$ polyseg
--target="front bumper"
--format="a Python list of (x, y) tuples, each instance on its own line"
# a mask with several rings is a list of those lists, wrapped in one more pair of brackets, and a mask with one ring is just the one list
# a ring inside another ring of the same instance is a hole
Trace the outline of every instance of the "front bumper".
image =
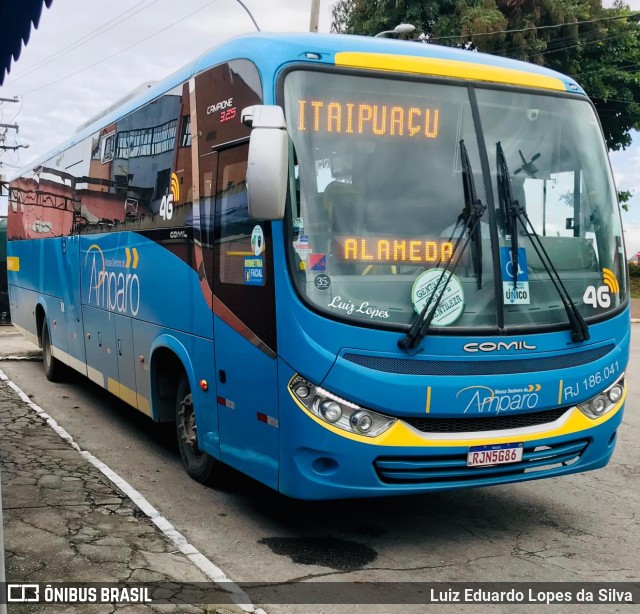
[[(305, 499), (335, 499), (412, 494), (508, 483), (558, 476), (600, 468), (607, 464), (614, 450), (617, 430), (622, 420), (625, 396), (612, 411), (596, 421), (589, 420), (576, 408), (571, 408), (556, 422), (534, 429), (435, 436), (419, 432), (401, 421), (381, 436), (371, 439), (349, 434), (323, 423), (290, 398), (282, 409), (280, 456), (280, 491), (287, 496)], [(486, 467), (467, 467), (466, 459), (469, 446), (514, 442), (524, 442), (523, 460), (516, 463)]]

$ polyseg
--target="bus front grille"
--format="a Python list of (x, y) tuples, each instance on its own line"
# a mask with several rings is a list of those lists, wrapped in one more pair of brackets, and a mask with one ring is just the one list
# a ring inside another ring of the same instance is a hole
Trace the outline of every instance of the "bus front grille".
[(589, 445), (587, 438), (573, 441), (544, 446), (524, 447), (523, 460), (516, 463), (479, 467), (467, 467), (467, 453), (461, 453), (432, 456), (415, 456), (379, 457), (373, 462), (376, 473), (382, 482), (392, 484), (447, 483), (462, 486), (471, 485), (476, 481), (481, 481), (487, 478), (495, 478), (515, 476), (549, 470), (558, 467), (570, 465), (578, 461)]
[(546, 424), (554, 422), (572, 408), (563, 407), (549, 410), (516, 414), (500, 414), (491, 416), (446, 418), (428, 417), (401, 417), (400, 419), (420, 431), (426, 433), (470, 433), (482, 431), (490, 431), (516, 429)]
[(609, 344), (597, 348), (551, 355), (525, 358), (510, 357), (497, 360), (461, 360), (449, 359), (443, 360), (413, 359), (367, 355), (350, 352), (344, 355), (345, 360), (368, 369), (391, 373), (410, 375), (449, 375), (453, 376), (472, 375), (491, 375), (548, 371), (565, 369), (590, 363), (603, 357), (615, 349), (614, 344)]

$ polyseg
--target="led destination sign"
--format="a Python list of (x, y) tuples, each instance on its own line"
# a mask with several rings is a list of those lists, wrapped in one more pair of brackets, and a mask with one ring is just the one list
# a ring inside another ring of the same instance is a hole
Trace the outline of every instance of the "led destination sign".
[(373, 264), (380, 263), (416, 264), (425, 263), (435, 263), (440, 262), (444, 264), (450, 260), (453, 250), (453, 243), (449, 241), (401, 238), (339, 236), (335, 239), (338, 246), (338, 256), (341, 260), (349, 262), (360, 262)]
[(407, 137), (437, 139), (439, 134), (440, 112), (438, 108), (384, 104), (374, 104), (359, 102), (351, 102), (323, 100), (298, 99), (298, 120), (297, 129), (302, 132), (328, 133), (391, 137)]

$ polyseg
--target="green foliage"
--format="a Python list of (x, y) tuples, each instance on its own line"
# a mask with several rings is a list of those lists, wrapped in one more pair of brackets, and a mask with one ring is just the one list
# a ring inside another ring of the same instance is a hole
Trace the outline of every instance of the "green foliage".
[(333, 8), (332, 31), (354, 34), (374, 35), (378, 32), (392, 29), (401, 22), (414, 24), (423, 37), (436, 43), (505, 56), (543, 65), (574, 77), (593, 100), (600, 118), (608, 148), (612, 150), (624, 149), (631, 144), (630, 131), (640, 127), (640, 27), (638, 18), (610, 19), (630, 15), (630, 9), (620, 0), (611, 8), (604, 8), (600, 0), (337, 0)]
[(626, 190), (618, 191), (618, 198), (621, 208), (628, 212), (629, 209), (629, 201), (634, 194), (630, 191)]
[(640, 265), (629, 263), (628, 267), (629, 269), (629, 274), (631, 278), (640, 278)]

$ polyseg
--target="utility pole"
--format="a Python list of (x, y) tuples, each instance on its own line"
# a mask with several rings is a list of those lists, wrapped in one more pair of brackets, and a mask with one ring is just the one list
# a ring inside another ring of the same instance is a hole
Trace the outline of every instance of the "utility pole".
[(312, 0), (311, 6), (310, 27), (309, 31), (316, 33), (318, 32), (319, 13), (320, 7), (320, 0)]

